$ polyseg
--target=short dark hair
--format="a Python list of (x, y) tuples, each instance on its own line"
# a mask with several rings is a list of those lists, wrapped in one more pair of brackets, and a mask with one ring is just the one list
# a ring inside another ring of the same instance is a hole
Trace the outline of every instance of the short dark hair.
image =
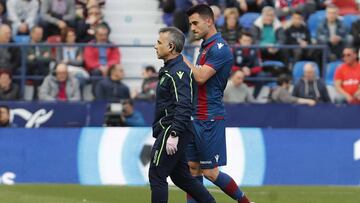
[(286, 83), (290, 83), (291, 79), (291, 77), (289, 75), (285, 74), (281, 74), (277, 79), (277, 85), (281, 86), (282, 85)]
[(159, 31), (159, 33), (169, 33), (169, 42), (174, 44), (175, 48), (175, 50), (177, 53), (181, 53), (183, 49), (185, 41), (185, 36), (182, 31), (175, 27), (164, 27), (166, 28), (161, 28)]
[(156, 69), (153, 67), (155, 66), (149, 65), (145, 67), (145, 70), (146, 72), (151, 71), (152, 73), (156, 73)]
[(189, 16), (194, 15), (192, 14), (198, 13), (200, 16), (210, 18), (214, 21), (215, 21), (214, 18), (214, 14), (210, 6), (209, 6), (205, 4), (198, 4), (200, 5), (196, 5), (187, 10), (186, 14)]
[(121, 101), (122, 105), (128, 104), (132, 106), (134, 105), (133, 100), (131, 99), (124, 99), (123, 101), (122, 99), (122, 103)]
[(10, 112), (10, 108), (6, 105), (0, 105), (0, 110), (2, 108), (6, 109), (9, 114)]
[(253, 36), (251, 32), (247, 31), (242, 31), (240, 37), (244, 36), (251, 37), (249, 38), (253, 39)]

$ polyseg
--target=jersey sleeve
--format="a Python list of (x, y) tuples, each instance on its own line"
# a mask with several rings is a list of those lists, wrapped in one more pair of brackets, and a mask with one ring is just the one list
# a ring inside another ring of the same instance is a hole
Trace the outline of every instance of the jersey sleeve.
[(216, 71), (218, 71), (223, 67), (225, 66), (223, 65), (229, 62), (229, 61), (233, 61), (233, 56), (228, 46), (220, 43), (216, 43), (218, 44), (213, 45), (209, 51), (204, 65), (210, 66), (212, 68)]

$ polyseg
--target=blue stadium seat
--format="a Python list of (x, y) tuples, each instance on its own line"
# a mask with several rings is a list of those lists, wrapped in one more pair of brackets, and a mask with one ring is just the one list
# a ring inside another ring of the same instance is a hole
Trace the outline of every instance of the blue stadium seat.
[(271, 67), (280, 68), (284, 68), (285, 66), (286, 65), (282, 62), (280, 61), (266, 60), (268, 61), (264, 61), (262, 64), (262, 67)]
[(225, 20), (224, 15), (222, 15), (217, 19), (216, 24), (219, 28), (220, 27), (224, 25), (225, 24)]
[(333, 80), (335, 73), (336, 69), (344, 62), (340, 61), (335, 61), (333, 62), (332, 62), (327, 65), (326, 72), (326, 84), (329, 85), (333, 85), (334, 81)]
[(239, 22), (242, 27), (246, 29), (250, 29), (253, 26), (254, 22), (260, 15), (259, 13), (251, 12), (247, 13), (246, 13), (240, 17)]
[(293, 69), (292, 76), (293, 74), (293, 80), (295, 84), (299, 79), (301, 79), (303, 77), (303, 73), (304, 73), (303, 69), (305, 64), (308, 63), (312, 63), (315, 68), (316, 76), (319, 77), (319, 68), (317, 64), (315, 62), (311, 61), (299, 61), (295, 63)]
[(16, 43), (26, 43), (30, 42), (30, 36), (28, 35), (18, 35), (14, 37), (15, 44)]
[(310, 32), (312, 38), (315, 39), (316, 37), (316, 33), (318, 25), (325, 19), (326, 14), (325, 10), (320, 10), (310, 15), (307, 21), (307, 25)]
[(351, 30), (351, 26), (353, 22), (354, 22), (360, 18), (358, 15), (347, 15), (343, 16), (343, 22), (345, 26), (348, 30), (349, 31)]

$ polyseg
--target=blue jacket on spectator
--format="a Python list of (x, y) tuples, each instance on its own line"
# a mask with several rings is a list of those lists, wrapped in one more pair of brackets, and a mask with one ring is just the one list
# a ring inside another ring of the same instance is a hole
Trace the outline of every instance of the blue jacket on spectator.
[(130, 91), (128, 87), (120, 81), (113, 81), (108, 77), (104, 79), (103, 79), (96, 84), (95, 89), (95, 98), (98, 100), (117, 101), (124, 99), (129, 99), (130, 97)]
[(133, 114), (131, 116), (125, 117), (124, 125), (127, 126), (133, 127), (136, 126), (144, 126), (146, 125), (144, 119), (142, 115), (139, 111), (134, 110)]

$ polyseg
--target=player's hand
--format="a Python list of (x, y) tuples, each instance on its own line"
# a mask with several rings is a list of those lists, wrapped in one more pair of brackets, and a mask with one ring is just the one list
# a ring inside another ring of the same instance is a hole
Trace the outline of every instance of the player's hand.
[(179, 137), (175, 137), (169, 136), (168, 140), (167, 138), (166, 147), (166, 151), (168, 155), (174, 155), (176, 153), (177, 149), (178, 141), (179, 141)]

